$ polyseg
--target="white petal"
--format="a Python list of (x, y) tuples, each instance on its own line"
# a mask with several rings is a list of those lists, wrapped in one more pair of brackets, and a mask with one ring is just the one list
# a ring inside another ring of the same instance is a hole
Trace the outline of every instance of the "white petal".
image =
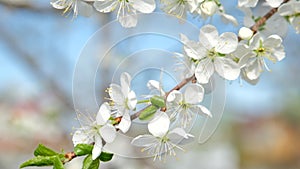
[(200, 30), (199, 39), (200, 43), (202, 43), (205, 48), (209, 50), (217, 45), (218, 41), (218, 35), (219, 35), (217, 30), (216, 27), (215, 27), (211, 25), (207, 25), (203, 26)]
[(168, 96), (167, 98), (167, 102), (171, 102), (180, 103), (183, 99), (182, 93), (181, 92), (177, 90), (173, 90)]
[(208, 83), (210, 78), (214, 72), (214, 66), (212, 62), (211, 63), (210, 59), (206, 59), (202, 61), (198, 63), (198, 64), (195, 70), (195, 74), (197, 81), (198, 82), (204, 84)]
[(92, 15), (93, 9), (92, 5), (89, 4), (85, 2), (81, 1), (77, 1), (77, 3), (78, 13), (82, 16), (88, 17)]
[(159, 82), (155, 80), (149, 80), (147, 84), (147, 86), (150, 90), (157, 89), (155, 90), (160, 90), (160, 82)]
[(224, 23), (231, 23), (235, 26), (238, 26), (238, 22), (234, 16), (227, 14), (226, 14), (222, 12), (221, 14), (222, 20)]
[(82, 130), (79, 130), (75, 131), (74, 135), (73, 133), (72, 141), (75, 147), (78, 144), (88, 144), (94, 141), (92, 140), (91, 140), (89, 135), (83, 131)]
[(150, 13), (154, 11), (156, 7), (156, 5), (155, 0), (133, 0), (129, 2), (132, 4), (133, 8), (142, 13)]
[(101, 105), (96, 117), (96, 121), (98, 125), (103, 125), (107, 122), (111, 115), (111, 112), (109, 104), (106, 102)]
[(184, 50), (187, 56), (189, 57), (197, 60), (202, 58), (205, 57), (206, 52), (207, 54), (207, 49), (200, 43), (192, 41), (187, 42), (184, 46)]
[(283, 1), (284, 0), (266, 0), (266, 1), (271, 7), (275, 8), (280, 6)]
[(184, 45), (185, 44), (189, 42), (190, 41), (186, 35), (182, 34), (180, 34), (181, 43), (182, 41)]
[(239, 0), (238, 3), (239, 1), (238, 6), (242, 7), (240, 6), (247, 7), (255, 7), (257, 5), (258, 1), (259, 0)]
[(107, 0), (103, 1), (95, 1), (93, 5), (94, 5), (95, 9), (100, 12), (107, 13), (112, 11), (115, 10), (115, 9), (119, 3), (117, 0)]
[(216, 1), (204, 1), (204, 2), (200, 4), (200, 8), (203, 13), (209, 16), (211, 16), (216, 13), (216, 12), (218, 9), (218, 7), (216, 3), (214, 2)]
[(237, 36), (233, 33), (229, 32), (227, 32), (220, 35), (220, 36), (217, 44), (215, 50), (220, 53), (224, 54), (228, 54), (236, 50), (236, 49), (238, 45), (238, 40)]
[(202, 102), (204, 95), (204, 89), (201, 85), (197, 84), (192, 84), (194, 85), (188, 85), (185, 90), (184, 95), (185, 101), (186, 103), (195, 104)]
[(221, 77), (222, 77), (228, 80), (233, 80), (237, 79), (240, 73), (240, 68), (238, 64), (232, 60), (228, 58), (221, 57), (217, 57), (219, 58), (216, 58), (214, 63), (215, 67), (215, 69)]
[(131, 111), (132, 110), (135, 109), (137, 102), (136, 95), (134, 91), (130, 91), (127, 97), (128, 98), (127, 103), (127, 105)]
[(163, 112), (159, 113), (157, 113), (155, 117), (148, 123), (148, 129), (151, 134), (156, 137), (160, 137), (160, 138), (164, 136), (168, 131), (169, 130), (170, 120), (167, 114)]
[(285, 53), (284, 48), (285, 47), (281, 46), (277, 48), (276, 48), (273, 54), (278, 62), (279, 61), (280, 61), (285, 58)]
[(159, 141), (158, 140), (156, 137), (155, 137), (151, 135), (140, 135), (136, 137), (131, 141), (131, 143), (132, 145), (140, 147), (147, 147)]
[(72, 1), (68, 1), (68, 3), (65, 2), (67, 1), (61, 0), (51, 0), (50, 4), (55, 8), (58, 9), (63, 9), (67, 7), (73, 3)]
[(278, 13), (282, 16), (284, 16), (293, 15), (294, 13), (293, 7), (294, 3), (293, 5), (290, 3), (285, 4), (281, 5), (278, 9)]
[(255, 60), (255, 61), (245, 68), (247, 78), (250, 80), (254, 80), (258, 79), (260, 75), (263, 71), (263, 68), (261, 64), (260, 64), (258, 59)]
[(122, 90), (120, 86), (116, 84), (111, 84), (110, 86), (110, 90), (109, 94), (112, 100), (116, 103), (120, 105), (122, 105), (124, 103), (125, 99), (124, 94), (123, 96)]
[(184, 138), (187, 139), (188, 139), (189, 136), (192, 136), (190, 135), (187, 133), (186, 133), (184, 129), (180, 128), (176, 128), (172, 130), (171, 130), (168, 135), (167, 137), (171, 140), (174, 141), (172, 140), (177, 141), (179, 141)]
[(198, 111), (197, 112), (198, 114), (210, 117), (212, 117), (212, 115), (210, 111), (204, 106), (200, 105), (195, 106), (197, 107)]
[(260, 47), (260, 42), (262, 39), (259, 33), (257, 33), (250, 39), (249, 44), (250, 42), (249, 48), (252, 49), (256, 49)]
[(102, 145), (103, 147), (102, 143), (102, 140), (100, 136), (99, 135), (95, 135), (95, 142), (92, 152), (92, 159), (94, 160), (101, 154), (102, 150)]
[(124, 133), (125, 133), (129, 130), (131, 125), (131, 121), (129, 113), (125, 113), (122, 117), (121, 122), (115, 127), (119, 129), (123, 132)]
[(119, 22), (120, 22), (123, 27), (128, 28), (135, 27), (137, 24), (137, 19), (136, 10), (134, 9), (130, 9), (123, 7), (125, 8), (120, 7), (119, 12), (118, 10), (117, 18)]
[(263, 44), (264, 44), (264, 47), (272, 49), (273, 48), (275, 48), (281, 45), (282, 41), (281, 37), (277, 35), (272, 35), (270, 36), (265, 40)]
[(113, 142), (116, 136), (116, 131), (114, 127), (110, 124), (109, 124), (102, 126), (99, 131), (101, 136), (105, 141), (105, 142), (109, 143)]
[(128, 94), (130, 90), (131, 77), (127, 72), (123, 72), (121, 75), (120, 80), (122, 91), (125, 96), (128, 95)]

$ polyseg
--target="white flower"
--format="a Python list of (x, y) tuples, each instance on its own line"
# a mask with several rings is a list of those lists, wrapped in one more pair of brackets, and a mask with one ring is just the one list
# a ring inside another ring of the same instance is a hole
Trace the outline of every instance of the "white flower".
[(250, 43), (249, 47), (252, 51), (252, 55), (248, 55), (243, 58), (240, 59), (244, 60), (248, 60), (245, 67), (244, 68), (245, 74), (249, 80), (254, 80), (258, 79), (261, 73), (262, 73), (265, 67), (269, 71), (269, 69), (265, 61), (265, 59), (269, 60), (275, 63), (278, 61), (280, 61), (285, 58), (285, 54), (283, 45), (282, 44), (282, 39), (277, 35), (272, 35), (267, 38), (267, 39), (263, 40), (263, 39), (257, 32), (250, 41)]
[(167, 107), (168, 112), (171, 112), (171, 119), (178, 116), (178, 118), (181, 122), (181, 127), (186, 128), (194, 118), (197, 113), (201, 115), (212, 117), (212, 116), (209, 110), (205, 107), (199, 104), (200, 103), (202, 102), (204, 95), (204, 89), (201, 85), (197, 84), (193, 84), (186, 87), (185, 91), (182, 95), (181, 91), (175, 90), (170, 93), (167, 98), (167, 102), (169, 103)]
[(182, 150), (182, 148), (177, 145), (183, 139), (188, 139), (189, 137), (193, 137), (193, 136), (187, 133), (181, 128), (176, 128), (170, 131), (169, 128), (170, 124), (170, 120), (167, 114), (162, 112), (154, 117), (148, 124), (148, 128), (149, 132), (153, 135), (146, 134), (148, 135), (140, 135), (133, 139), (131, 143), (132, 144), (139, 147), (145, 147), (141, 150), (143, 151), (147, 151), (152, 155), (154, 156), (154, 160), (158, 159), (161, 160), (162, 158), (162, 154), (166, 153), (165, 154), (165, 157), (168, 153), (171, 155), (176, 155), (174, 148), (176, 147), (177, 148)]
[(186, 43), (184, 48), (185, 52), (196, 64), (195, 73), (198, 82), (203, 84), (208, 83), (210, 78), (215, 71), (222, 77), (228, 80), (235, 80), (239, 76), (240, 72), (239, 66), (230, 57), (229, 59), (227, 55), (235, 51), (237, 47), (238, 43), (237, 36), (233, 33), (228, 32), (224, 33), (219, 36), (217, 29), (211, 25), (206, 25), (200, 29), (200, 34), (199, 36), (200, 42), (195, 42), (191, 41)]
[(65, 9), (64, 14), (72, 9), (73, 9), (73, 13), (75, 17), (79, 14), (85, 16), (90, 16), (93, 11), (93, 7), (87, 2), (93, 1), (95, 0), (51, 0), (50, 4), (55, 8), (58, 9)]
[(298, 1), (291, 1), (279, 7), (278, 11), (279, 15), (286, 17), (287, 17), (292, 26), (293, 26), (298, 34), (300, 33), (300, 15), (299, 17), (300, 11), (300, 2)]
[(120, 129), (124, 133), (128, 131), (130, 127), (131, 124), (130, 115), (129, 116), (130, 111), (135, 109), (137, 102), (136, 95), (134, 91), (130, 89), (131, 77), (128, 73), (124, 72), (125, 73), (122, 73), (120, 78), (121, 86), (117, 84), (111, 84), (109, 90), (109, 94), (112, 101), (112, 103), (116, 110), (118, 115), (122, 116), (122, 119), (120, 123), (116, 127)]
[(246, 27), (242, 27), (242, 29), (241, 27), (238, 34), (241, 39), (249, 40), (253, 35), (253, 31), (250, 29)]
[(248, 7), (246, 8), (251, 7), (256, 7), (256, 6), (258, 2), (258, 0), (238, 0), (238, 6), (241, 7)]
[[(151, 91), (152, 92), (155, 94), (158, 94), (160, 96), (165, 96), (165, 91), (164, 91), (162, 86), (161, 83), (155, 80), (149, 80), (147, 84), (147, 86)], [(154, 95), (149, 95), (149, 97), (153, 96)]]
[(100, 155), (103, 146), (102, 139), (107, 143), (109, 143), (113, 142), (116, 136), (116, 131), (115, 127), (111, 124), (109, 122), (109, 118), (111, 117), (111, 113), (109, 105), (106, 102), (101, 105), (96, 117), (96, 121), (91, 121), (89, 126), (83, 126), (76, 131), (75, 132), (72, 139), (74, 146), (81, 143), (86, 144), (90, 144), (94, 142), (94, 147), (92, 151), (92, 159), (94, 160)]
[(137, 23), (137, 14), (136, 16), (137, 11), (141, 12), (142, 13), (150, 13), (154, 11), (156, 7), (155, 0), (98, 0), (94, 2), (94, 7), (95, 7), (97, 11), (104, 13), (112, 12), (113, 11), (117, 8), (117, 18), (123, 27), (127, 27), (127, 28), (131, 27), (135, 27)]
[[(193, 13), (196, 9), (198, 6), (198, 1), (196, 0), (162, 0), (161, 2), (163, 6), (162, 9), (163, 11), (167, 13), (175, 16), (179, 18), (186, 18), (187, 11)], [(202, 0), (201, 0), (199, 1), (204, 1)]]

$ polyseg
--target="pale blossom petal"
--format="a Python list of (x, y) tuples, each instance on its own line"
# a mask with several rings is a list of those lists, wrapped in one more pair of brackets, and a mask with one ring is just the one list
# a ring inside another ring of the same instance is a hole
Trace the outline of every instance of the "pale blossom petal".
[(151, 135), (140, 135), (136, 137), (131, 141), (131, 143), (132, 145), (140, 147), (147, 147), (152, 145), (158, 142), (158, 139), (155, 137)]
[(222, 17), (222, 21), (225, 23), (231, 23), (235, 26), (238, 26), (238, 22), (234, 16), (227, 14), (223, 12), (221, 12), (220, 15)]
[(198, 82), (204, 84), (208, 83), (210, 78), (214, 72), (214, 66), (212, 62), (208, 59), (204, 59), (203, 61), (199, 62), (195, 70), (195, 74), (197, 81)]
[(238, 64), (229, 58), (219, 57), (217, 58), (216, 58), (214, 63), (216, 72), (222, 77), (228, 80), (233, 80), (237, 79), (240, 73), (240, 68)]
[(239, 0), (238, 2), (238, 6), (243, 7), (241, 6), (248, 7), (255, 7), (257, 5), (258, 1), (259, 0)]
[(169, 94), (167, 98), (167, 102), (173, 102), (178, 103), (182, 102), (183, 98), (182, 93), (181, 92), (177, 90), (174, 90), (170, 93)]
[(179, 141), (179, 140), (184, 138), (187, 139), (188, 139), (189, 136), (192, 136), (190, 134), (186, 133), (184, 129), (180, 128), (176, 128), (172, 130), (168, 133), (168, 137), (169, 139)]
[(113, 142), (116, 136), (116, 131), (114, 127), (110, 124), (109, 124), (102, 126), (99, 130), (99, 131), (102, 138), (103, 138), (105, 142), (109, 143)]
[(206, 53), (207, 53), (207, 49), (200, 43), (192, 41), (187, 42), (184, 46), (184, 50), (187, 56), (189, 57), (197, 60), (198, 59), (203, 59), (201, 58), (205, 57)]
[(199, 113), (200, 115), (209, 116), (207, 117), (212, 117), (212, 115), (210, 111), (209, 112), (209, 108), (208, 110), (205, 106), (199, 105), (195, 106), (199, 108), (197, 109), (201, 110), (196, 113)]
[(128, 101), (127, 99), (127, 105), (131, 111), (132, 110), (135, 109), (137, 102), (137, 100), (136, 95), (134, 91), (130, 91), (127, 97)]
[(202, 43), (205, 48), (209, 50), (216, 46), (218, 42), (219, 35), (217, 30), (216, 27), (215, 27), (211, 25), (207, 25), (203, 26), (200, 30), (199, 38), (201, 44)]
[(123, 132), (124, 133), (125, 133), (129, 130), (131, 125), (131, 121), (129, 113), (125, 113), (122, 117), (121, 122), (115, 127), (119, 129)]
[(124, 102), (125, 98), (122, 92), (122, 90), (120, 86), (116, 84), (112, 84), (111, 83), (110, 88), (109, 94), (112, 100), (116, 103), (120, 105), (122, 105)]
[(163, 112), (162, 113), (156, 114), (156, 115), (148, 124), (148, 129), (149, 131), (153, 136), (162, 138), (168, 131), (169, 130), (170, 120), (167, 114)]
[(96, 135), (95, 136), (95, 142), (92, 152), (92, 159), (94, 160), (99, 157), (100, 153), (101, 155), (103, 145), (102, 144), (102, 139), (98, 134)]
[(221, 34), (218, 40), (218, 42), (216, 46), (215, 47), (216, 52), (218, 52), (224, 54), (228, 54), (236, 50), (236, 49), (238, 45), (238, 39), (236, 35), (236, 34), (230, 32), (226, 32), (226, 33)]
[(120, 77), (120, 82), (122, 90), (122, 91), (125, 96), (129, 94), (130, 90), (131, 77), (127, 72), (123, 72)]
[(263, 68), (262, 63), (258, 60), (260, 59), (256, 59), (255, 61), (245, 68), (247, 78), (250, 80), (254, 80), (259, 78), (260, 74), (263, 72)]
[(273, 8), (279, 7), (283, 1), (284, 0), (266, 0), (267, 3)]
[(263, 42), (265, 48), (271, 48), (269, 49), (275, 48), (281, 45), (282, 41), (281, 37), (277, 35), (272, 35), (268, 37), (264, 42), (264, 44)]
[(96, 10), (103, 13), (107, 13), (112, 11), (115, 10), (115, 9), (119, 3), (117, 0), (107, 0), (103, 1), (95, 1), (94, 4), (93, 4)]
[(88, 144), (92, 142), (93, 142), (93, 141), (87, 133), (81, 130), (76, 130), (78, 131), (75, 131), (74, 135), (73, 133), (72, 141), (75, 147), (78, 144)]
[(191, 104), (196, 104), (202, 102), (204, 95), (204, 89), (201, 85), (197, 84), (192, 84), (194, 85), (188, 85), (185, 90), (184, 94), (185, 102)]
[(130, 2), (133, 8), (142, 13), (150, 13), (154, 11), (156, 7), (156, 5), (155, 0), (132, 0), (132, 1), (130, 0)]
[(138, 21), (135, 9), (128, 9), (128, 7), (120, 7), (120, 8), (117, 15), (118, 16), (117, 18), (120, 23), (123, 27), (128, 28), (135, 27), (137, 24), (137, 19)]
[(107, 122), (111, 115), (111, 111), (108, 103), (106, 102), (101, 105), (96, 117), (96, 121), (98, 125), (103, 125)]
[(93, 7), (89, 4), (85, 2), (81, 1), (77, 1), (77, 3), (78, 13), (82, 16), (88, 17), (92, 15), (93, 9)]

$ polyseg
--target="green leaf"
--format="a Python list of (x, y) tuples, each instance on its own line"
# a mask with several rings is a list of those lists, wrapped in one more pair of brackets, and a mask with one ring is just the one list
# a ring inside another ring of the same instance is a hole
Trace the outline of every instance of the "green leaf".
[(94, 160), (92, 160), (92, 156), (91, 154), (89, 155), (85, 158), (83, 162), (83, 166), (82, 169), (98, 169), (100, 164), (99, 158), (98, 158)]
[(111, 160), (114, 154), (106, 152), (101, 152), (100, 156), (99, 157), (100, 161), (106, 162)]
[(165, 101), (163, 97), (159, 96), (154, 96), (150, 98), (150, 103), (151, 101), (152, 105), (156, 106), (160, 108), (165, 107)]
[(74, 149), (74, 153), (78, 156), (84, 156), (82, 155), (92, 154), (93, 145), (87, 144), (77, 144)]
[(146, 120), (151, 119), (156, 112), (156, 111), (160, 108), (153, 105), (150, 105), (150, 106), (145, 109), (146, 110), (143, 110), (139, 116), (139, 119), (142, 120)]
[(54, 156), (38, 156), (25, 162), (20, 165), (20, 168), (22, 168), (30, 166), (49, 166), (53, 165), (54, 162), (52, 161), (54, 160), (53, 157)]
[(57, 153), (53, 150), (41, 144), (39, 144), (37, 148), (36, 148), (34, 152), (34, 156), (51, 156), (58, 155), (58, 153)]
[(64, 169), (64, 166), (62, 162), (58, 156), (54, 156), (56, 157), (53, 157), (53, 163), (54, 161), (53, 168), (54, 169)]

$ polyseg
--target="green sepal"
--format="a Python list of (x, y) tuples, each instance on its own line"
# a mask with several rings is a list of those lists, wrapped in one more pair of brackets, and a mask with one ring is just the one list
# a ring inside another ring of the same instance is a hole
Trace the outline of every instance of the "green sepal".
[(142, 120), (147, 120), (151, 119), (159, 108), (160, 107), (153, 106), (155, 105), (150, 105), (150, 106), (143, 110), (139, 116), (139, 119)]
[(160, 108), (165, 107), (165, 101), (163, 97), (159, 96), (154, 96), (150, 98), (150, 100), (151, 104)]
[(100, 159), (100, 161), (106, 162), (111, 160), (114, 154), (106, 152), (103, 152), (103, 150), (98, 158)]
[(75, 155), (80, 156), (86, 155), (88, 154), (92, 154), (93, 145), (89, 144), (77, 144), (74, 149), (74, 151)]
[(58, 155), (58, 153), (51, 149), (47, 147), (42, 144), (39, 144), (37, 148), (36, 148), (34, 152), (34, 156), (53, 156)]
[(83, 166), (82, 169), (97, 169), (99, 168), (100, 162), (99, 158), (98, 158), (94, 160), (92, 160), (92, 156), (91, 154), (89, 155), (85, 158), (83, 162)]

